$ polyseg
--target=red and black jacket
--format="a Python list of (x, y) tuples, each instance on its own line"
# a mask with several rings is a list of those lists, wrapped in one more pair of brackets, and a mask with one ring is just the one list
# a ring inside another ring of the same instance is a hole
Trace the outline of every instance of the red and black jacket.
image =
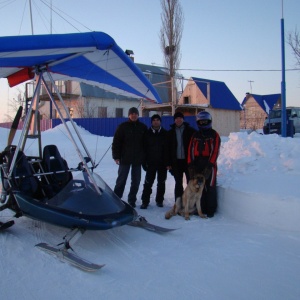
[(221, 142), (219, 134), (213, 129), (207, 130), (199, 130), (198, 132), (194, 133), (191, 139), (189, 144), (187, 162), (188, 160), (188, 165), (196, 167), (199, 171), (203, 171), (206, 168), (212, 168), (212, 176), (210, 185), (212, 186), (215, 185), (216, 180), (217, 168), (217, 159), (219, 154), (220, 146)]

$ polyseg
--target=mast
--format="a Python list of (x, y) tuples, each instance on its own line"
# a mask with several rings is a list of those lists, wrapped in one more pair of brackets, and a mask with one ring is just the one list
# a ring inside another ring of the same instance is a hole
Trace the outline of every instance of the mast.
[(52, 0), (50, 2), (50, 34), (52, 34)]
[(30, 14), (31, 25), (31, 29), (32, 35), (34, 35), (33, 24), (32, 11), (31, 0), (29, 0)]

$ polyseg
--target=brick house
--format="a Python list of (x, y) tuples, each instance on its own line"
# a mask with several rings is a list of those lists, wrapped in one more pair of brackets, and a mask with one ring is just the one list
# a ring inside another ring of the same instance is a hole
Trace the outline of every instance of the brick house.
[(240, 113), (240, 128), (253, 130), (262, 129), (265, 119), (268, 115), (270, 110), (272, 110), (277, 107), (281, 107), (281, 94), (258, 95), (254, 94), (247, 93), (241, 105), (243, 109)]

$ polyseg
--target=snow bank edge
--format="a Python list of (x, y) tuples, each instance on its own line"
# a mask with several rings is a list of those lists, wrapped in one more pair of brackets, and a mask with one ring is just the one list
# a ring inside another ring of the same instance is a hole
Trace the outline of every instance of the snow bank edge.
[(276, 229), (291, 231), (296, 231), (300, 232), (300, 198), (281, 198), (278, 196), (261, 194), (247, 193), (230, 188), (225, 188), (218, 186), (218, 213), (240, 221), (268, 226), (272, 227)]

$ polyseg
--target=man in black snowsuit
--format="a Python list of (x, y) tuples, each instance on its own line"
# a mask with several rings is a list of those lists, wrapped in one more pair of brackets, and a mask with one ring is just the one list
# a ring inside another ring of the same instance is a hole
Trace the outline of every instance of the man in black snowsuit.
[(168, 132), (168, 153), (167, 168), (174, 177), (175, 181), (175, 202), (177, 197), (181, 197), (183, 193), (183, 175), (185, 174), (187, 182), (189, 181), (189, 175), (187, 163), (187, 159), (189, 143), (193, 133), (197, 131), (186, 122), (184, 122), (184, 115), (180, 112), (176, 112), (174, 115), (174, 122), (171, 126), (171, 128)]
[(128, 121), (121, 123), (118, 127), (113, 138), (112, 149), (112, 156), (118, 166), (119, 164), (118, 175), (114, 191), (116, 195), (122, 198), (130, 169), (131, 167), (131, 184), (128, 196), (128, 202), (132, 207), (136, 207), (135, 203), (137, 199), (137, 193), (139, 188), (141, 177), (141, 166), (144, 159), (144, 154), (143, 141), (144, 135), (147, 130), (147, 126), (138, 120), (139, 114), (138, 110), (135, 106), (129, 109), (128, 116)]
[(159, 207), (163, 207), (163, 203), (165, 191), (165, 183), (167, 176), (167, 171), (165, 163), (166, 159), (167, 151), (166, 147), (167, 145), (167, 131), (161, 127), (161, 118), (157, 113), (151, 117), (151, 126), (146, 133), (144, 138), (145, 160), (143, 167), (146, 173), (143, 192), (141, 197), (142, 201), (141, 209), (146, 209), (150, 202), (150, 196), (152, 192), (152, 187), (157, 173), (157, 181), (156, 204)]
[(188, 151), (188, 162), (190, 173), (202, 173), (206, 178), (205, 187), (201, 199), (201, 204), (202, 212), (208, 216), (206, 217), (213, 217), (216, 211), (217, 207), (217, 161), (219, 154), (221, 142), (219, 134), (212, 127), (212, 117), (208, 111), (201, 111), (196, 116), (196, 120), (199, 130), (192, 136)]

